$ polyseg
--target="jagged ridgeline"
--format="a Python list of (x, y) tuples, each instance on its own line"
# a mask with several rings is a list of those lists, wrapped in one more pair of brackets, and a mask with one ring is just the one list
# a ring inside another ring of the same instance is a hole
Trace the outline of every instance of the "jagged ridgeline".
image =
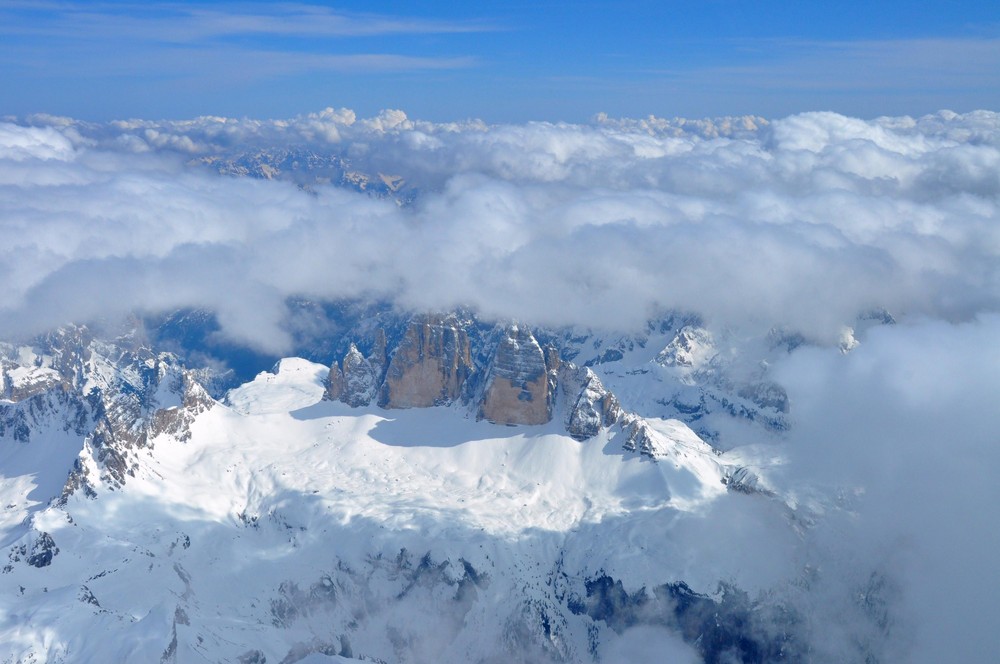
[(527, 327), (514, 324), (490, 329), (457, 315), (429, 315), (412, 318), (401, 337), (393, 339), (395, 347), (387, 354), (387, 336), (383, 327), (376, 330), (367, 358), (353, 342), (343, 359), (331, 367), (328, 397), (355, 406), (367, 405), (375, 399), (382, 408), (408, 408), (437, 406), (463, 403), (473, 408), (479, 418), (502, 424), (543, 424), (551, 420), (556, 390), (561, 373), (567, 375), (554, 347), (543, 349)]
[[(576, 440), (587, 440), (603, 429), (621, 430), (623, 448), (654, 457), (666, 454), (675, 438), (722, 450), (728, 445), (714, 426), (721, 419), (738, 419), (772, 432), (785, 429), (788, 406), (784, 391), (759, 371), (745, 376), (728, 369), (731, 363), (696, 316), (666, 315), (637, 333), (599, 333), (575, 328), (545, 329), (518, 322), (485, 321), (466, 311), (437, 314), (401, 313), (389, 305), (348, 302), (325, 304), (295, 299), (289, 323), (296, 345), (294, 354), (329, 365), (325, 398), (357, 408), (405, 409), (452, 405), (478, 420), (507, 425), (542, 425), (554, 423)], [(30, 345), (5, 345), (0, 362), (0, 436), (26, 443), (43, 424), (88, 438), (103, 477), (119, 486), (130, 472), (129, 455), (166, 430), (185, 436), (185, 425), (233, 388), (274, 365), (278, 358), (226, 341), (212, 312), (185, 310), (161, 316), (134, 319), (131, 327), (115, 335), (99, 334), (86, 327), (68, 327), (37, 338)], [(741, 479), (730, 488), (755, 487), (756, 477), (744, 469), (726, 473)], [(67, 484), (67, 491), (83, 486), (88, 469), (77, 466)], [(768, 352), (787, 352), (781, 335), (768, 340)], [(624, 406), (607, 382), (624, 386), (630, 398)]]
[[(759, 371), (751, 375), (734, 375), (719, 364), (727, 360), (697, 316), (670, 314), (651, 321), (645, 330), (627, 333), (568, 328), (542, 328), (525, 323), (486, 321), (467, 311), (429, 314), (400, 313), (390, 305), (352, 302), (322, 303), (299, 299), (289, 301), (290, 317), (286, 323), (296, 344), (291, 354), (331, 366), (329, 397), (355, 407), (376, 404), (386, 409), (456, 404), (467, 405), (478, 418), (508, 424), (541, 424), (551, 420), (559, 384), (591, 384), (591, 391), (604, 391), (600, 376), (580, 371), (579, 367), (598, 367), (650, 373), (649, 359), (654, 361), (655, 380), (670, 372), (666, 391), (662, 381), (646, 414), (685, 421), (709, 442), (724, 447), (712, 422), (715, 411), (757, 422), (773, 431), (786, 428), (787, 400), (782, 389)], [(186, 310), (144, 320), (151, 344), (175, 352), (189, 365), (201, 365), (215, 369), (207, 388), (215, 397), (272, 366), (280, 358), (226, 341), (212, 313), (198, 310)], [(767, 341), (767, 352), (790, 350), (783, 343), (786, 336), (775, 332)], [(634, 366), (637, 353), (662, 342), (653, 355)], [(581, 410), (573, 427), (583, 426)]]

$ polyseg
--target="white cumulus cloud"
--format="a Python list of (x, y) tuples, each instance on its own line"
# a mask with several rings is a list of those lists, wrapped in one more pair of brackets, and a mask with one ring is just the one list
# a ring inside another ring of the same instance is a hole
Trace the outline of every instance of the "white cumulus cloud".
[[(1000, 305), (998, 198), (1000, 191), (1000, 133), (994, 113), (864, 121), (828, 113), (804, 114), (770, 122), (757, 117), (701, 121), (600, 119), (593, 125), (547, 124), (489, 126), (479, 122), (437, 124), (413, 120), (398, 110), (361, 120), (348, 110), (329, 110), (281, 121), (204, 118), (180, 122), (125, 121), (99, 125), (42, 116), (0, 126), (0, 214), (8, 238), (0, 263), (8, 285), (1, 302), (9, 328), (28, 328), (131, 310), (196, 304), (220, 309), (229, 334), (275, 348), (281, 347), (282, 300), (291, 294), (327, 298), (374, 294), (418, 309), (472, 306), (488, 316), (523, 317), (540, 323), (635, 327), (656, 308), (696, 310), (714, 324), (784, 325), (829, 342), (859, 313), (881, 306), (896, 314), (964, 321)], [(398, 175), (421, 193), (407, 208), (327, 185), (305, 193), (286, 183), (221, 177), (190, 161), (248, 150), (291, 147), (343, 158), (359, 172)], [(261, 303), (238, 316), (234, 310), (246, 302)]]

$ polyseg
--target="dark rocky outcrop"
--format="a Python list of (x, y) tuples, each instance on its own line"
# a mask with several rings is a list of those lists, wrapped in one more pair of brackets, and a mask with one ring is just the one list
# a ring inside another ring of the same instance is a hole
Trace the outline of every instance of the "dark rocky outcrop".
[(11, 572), (15, 563), (24, 562), (32, 567), (41, 568), (51, 565), (55, 556), (59, 554), (59, 550), (50, 534), (46, 532), (31, 531), (38, 533), (33, 538), (30, 533), (23, 538), (20, 543), (11, 547), (8, 554), (9, 562), (3, 569), (4, 574)]
[(371, 402), (378, 390), (378, 381), (381, 370), (381, 365), (376, 363), (373, 359), (365, 358), (357, 347), (352, 342), (347, 353), (340, 364), (334, 363), (329, 372), (327, 397), (331, 400), (341, 401), (352, 407), (358, 407), (367, 405)]
[(593, 620), (602, 622), (619, 634), (631, 627), (642, 625), (657, 625), (676, 631), (697, 650), (706, 663), (744, 662), (757, 664), (806, 660), (802, 645), (794, 640), (792, 628), (798, 619), (787, 607), (766, 600), (753, 600), (743, 591), (730, 584), (720, 584), (717, 596), (709, 596), (695, 592), (684, 582), (667, 583), (654, 587), (651, 592), (645, 588), (629, 593), (620, 581), (605, 574), (585, 581), (585, 594), (568, 598), (569, 610), (576, 615), (587, 615)]

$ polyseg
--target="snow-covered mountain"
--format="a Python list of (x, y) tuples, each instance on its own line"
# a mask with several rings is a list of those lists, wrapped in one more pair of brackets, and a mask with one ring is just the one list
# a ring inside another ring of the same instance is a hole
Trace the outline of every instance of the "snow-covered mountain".
[(864, 120), (828, 113), (705, 121), (597, 118), (589, 124), (426, 122), (392, 110), (367, 119), (333, 108), (293, 118), (89, 121), (42, 115), (0, 121), (0, 465), (0, 662), (879, 662), (987, 661), (996, 651), (995, 564), (1000, 367), (1000, 115), (989, 111)]
[(409, 204), (416, 198), (418, 191), (410, 186), (402, 176), (378, 172), (368, 173), (353, 168), (349, 160), (339, 155), (321, 154), (306, 148), (291, 148), (281, 147), (246, 151), (227, 152), (199, 158), (191, 162), (192, 165), (201, 165), (211, 168), (220, 174), (238, 177), (249, 177), (270, 180), (275, 179), (288, 180), (307, 190), (317, 186), (333, 185), (365, 193), (376, 198), (392, 200), (399, 205)]
[[(768, 483), (767, 468), (781, 461), (729, 437), (738, 430), (750, 441), (780, 434), (789, 407), (763, 369), (742, 373), (742, 361), (692, 317), (666, 316), (637, 336), (535, 328), (523, 323), (489, 323), (463, 313), (412, 316), (384, 313), (342, 322), (329, 365), (293, 357), (226, 392), (216, 371), (187, 367), (183, 355), (156, 350), (142, 326), (114, 338), (100, 338), (83, 327), (62, 329), (29, 345), (3, 347), (0, 440), (3, 446), (3, 594), (11, 600), (0, 622), (0, 661), (271, 662), (326, 661), (425, 662), (635, 661), (656, 650), (678, 661), (799, 661), (814, 651), (805, 581), (767, 573), (767, 565), (739, 551), (761, 534), (793, 543), (816, 514)], [(788, 352), (773, 340), (760, 342), (768, 353)], [(857, 656), (878, 654), (861, 638)]]

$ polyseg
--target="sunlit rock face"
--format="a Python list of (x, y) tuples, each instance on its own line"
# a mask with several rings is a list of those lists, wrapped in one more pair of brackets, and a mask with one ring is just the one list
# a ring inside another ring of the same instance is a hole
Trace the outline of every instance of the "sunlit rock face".
[[(515, 325), (484, 326), (453, 313), (423, 315), (412, 318), (401, 327), (402, 332), (388, 335), (394, 340), (388, 343), (385, 329), (379, 329), (369, 357), (365, 357), (356, 344), (351, 343), (343, 359), (331, 365), (326, 398), (357, 407), (373, 403), (385, 409), (420, 408), (461, 403), (478, 417), (498, 424), (531, 425), (546, 423), (552, 419), (561, 362), (554, 348), (543, 349), (528, 327)], [(574, 404), (582, 389), (597, 377), (571, 380)]]
[[(555, 372), (558, 368), (558, 359), (548, 358), (528, 328), (512, 325), (506, 331), (496, 350), (491, 366), (479, 412), (480, 417), (495, 423), (508, 424), (540, 424), (550, 421), (552, 413), (552, 402), (555, 383)], [(550, 375), (550, 361), (554, 366)]]
[(385, 408), (410, 408), (449, 404), (459, 399), (463, 386), (473, 369), (468, 334), (454, 319), (438, 316), (427, 316), (413, 320), (392, 355), (379, 395), (379, 405)]

